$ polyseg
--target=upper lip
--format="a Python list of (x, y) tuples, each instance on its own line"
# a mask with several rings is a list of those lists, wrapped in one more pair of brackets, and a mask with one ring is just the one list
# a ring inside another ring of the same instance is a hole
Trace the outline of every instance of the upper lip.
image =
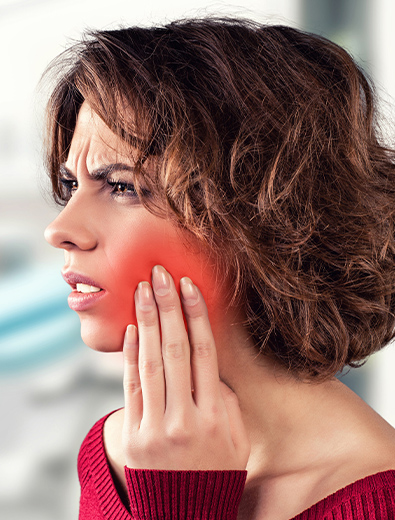
[(61, 273), (64, 280), (74, 289), (76, 289), (76, 284), (80, 283), (93, 286), (98, 287), (102, 289), (100, 285), (95, 282), (95, 281), (84, 275), (78, 273), (72, 272), (67, 272), (67, 271)]

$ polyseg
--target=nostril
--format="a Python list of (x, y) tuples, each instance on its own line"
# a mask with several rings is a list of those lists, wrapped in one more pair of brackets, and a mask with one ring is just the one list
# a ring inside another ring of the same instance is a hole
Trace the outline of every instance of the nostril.
[(62, 241), (59, 246), (61, 248), (67, 250), (69, 250), (76, 246), (73, 242), (69, 241)]

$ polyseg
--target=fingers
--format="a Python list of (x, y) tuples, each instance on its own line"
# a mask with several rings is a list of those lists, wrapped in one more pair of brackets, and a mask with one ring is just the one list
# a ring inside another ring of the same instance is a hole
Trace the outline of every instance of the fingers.
[(208, 316), (207, 308), (201, 293), (188, 277), (183, 277), (180, 282), (184, 312), (188, 327), (191, 352), (191, 363), (194, 391), (194, 400), (199, 408), (210, 410), (215, 406), (221, 396), (220, 394), (218, 365), (215, 344)]
[(162, 354), (166, 385), (166, 413), (171, 414), (175, 412), (180, 413), (192, 404), (190, 366), (190, 350), (188, 338), (183, 318), (179, 297), (172, 278), (162, 266), (154, 266), (152, 273), (152, 282), (160, 318), (162, 337)]
[[(152, 281), (154, 294), (148, 282), (141, 282), (135, 295), (137, 321), (139, 326), (138, 347), (134, 350), (126, 342), (125, 391), (128, 395), (127, 401), (133, 409), (130, 413), (149, 418), (150, 423), (161, 420), (164, 414), (179, 414), (196, 404), (201, 410), (225, 412), (225, 408), (221, 394), (216, 350), (206, 305), (199, 289), (185, 276), (180, 282), (183, 308), (188, 326), (188, 334), (185, 328), (181, 305), (172, 277), (162, 266), (155, 266), (152, 272)], [(191, 392), (191, 372), (193, 381), (194, 396)], [(140, 398), (137, 389), (140, 384)]]

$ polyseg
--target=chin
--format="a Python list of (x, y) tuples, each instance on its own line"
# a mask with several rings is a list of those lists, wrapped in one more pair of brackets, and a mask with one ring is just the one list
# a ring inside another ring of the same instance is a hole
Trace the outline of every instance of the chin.
[[(106, 330), (102, 327), (81, 320), (81, 337), (83, 342), (91, 349), (101, 352), (119, 352), (123, 350), (124, 331), (119, 330), (119, 331), (113, 329), (110, 331)], [(126, 331), (126, 324), (125, 329)]]

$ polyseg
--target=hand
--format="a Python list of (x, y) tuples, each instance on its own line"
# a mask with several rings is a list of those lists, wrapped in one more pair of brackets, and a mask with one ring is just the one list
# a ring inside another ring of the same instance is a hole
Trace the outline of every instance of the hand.
[(183, 308), (188, 327), (188, 334), (183, 319), (180, 301), (173, 280), (168, 272), (159, 265), (153, 269), (153, 292), (148, 282), (141, 282), (136, 291), (135, 298), (138, 329), (133, 325), (129, 325), (125, 334), (124, 351), (125, 370), (124, 377), (125, 406), (122, 442), (127, 467), (138, 469), (184, 470), (244, 470), (248, 459), (250, 447), (242, 419), (237, 397), (219, 378), (216, 349), (205, 303), (201, 293), (188, 277), (180, 280)]

